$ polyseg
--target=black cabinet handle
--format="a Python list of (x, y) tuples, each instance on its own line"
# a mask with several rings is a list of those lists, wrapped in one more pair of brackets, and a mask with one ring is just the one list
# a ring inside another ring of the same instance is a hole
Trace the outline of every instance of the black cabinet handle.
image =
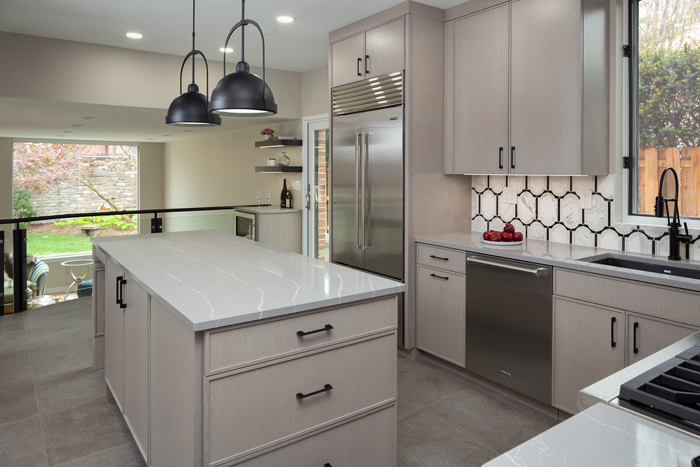
[(449, 258), (439, 257), (434, 255), (430, 255), (430, 258), (446, 261), (449, 261)]
[(430, 276), (433, 277), (445, 280), (449, 280), (449, 278), (447, 277), (441, 276), (434, 274), (431, 273)]
[(302, 331), (297, 331), (297, 335), (301, 337), (304, 336), (308, 335), (325, 331), (333, 330), (333, 326), (329, 324), (327, 324), (322, 328), (311, 331), (306, 332)]
[(614, 339), (614, 326), (616, 322), (616, 317), (612, 317), (611, 320), (611, 347), (614, 348), (616, 347), (616, 343)]
[(639, 350), (637, 346), (637, 331), (639, 327), (639, 323), (635, 322), (633, 326), (633, 353), (638, 355), (639, 351)]
[(499, 169), (503, 169), (502, 159), (503, 151), (504, 148), (503, 147), (499, 147)]
[(370, 56), (369, 55), (365, 55), (365, 72), (368, 76), (370, 73), (370, 71), (368, 67), (369, 63)]
[(511, 169), (515, 169), (515, 161), (514, 156), (515, 152), (515, 148), (513, 145), (511, 148)]
[(358, 76), (362, 76), (361, 72), (360, 71), (360, 64), (362, 60), (362, 59), (358, 57), (357, 68), (357, 74)]
[(123, 280), (123, 276), (117, 276), (116, 279), (116, 304), (121, 304), (120, 292), (121, 290), (121, 281)]
[(127, 279), (123, 279), (120, 284), (120, 299), (119, 304), (120, 302), (120, 308), (125, 309), (123, 308), (127, 308), (127, 305), (124, 300), (123, 291), (123, 286), (127, 283)]
[(329, 384), (325, 384), (323, 389), (318, 390), (307, 394), (299, 393), (296, 394), (297, 399), (301, 400), (302, 399), (315, 395), (332, 390), (334, 388)]

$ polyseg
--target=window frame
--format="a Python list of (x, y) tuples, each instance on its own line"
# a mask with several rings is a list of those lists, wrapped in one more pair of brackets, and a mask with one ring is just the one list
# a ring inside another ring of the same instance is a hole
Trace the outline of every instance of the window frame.
[[(622, 93), (626, 108), (623, 111), (623, 143), (626, 147), (623, 151), (627, 158), (628, 167), (624, 167), (622, 163), (617, 166), (622, 177), (616, 177), (616, 182), (622, 183), (622, 190), (617, 191), (622, 194), (622, 215), (620, 220), (625, 224), (659, 227), (667, 227), (668, 223), (666, 217), (658, 218), (650, 214), (634, 213), (635, 206), (638, 202), (638, 182), (639, 134), (638, 130), (639, 120), (638, 108), (639, 104), (638, 94), (639, 90), (639, 29), (638, 20), (640, 0), (625, 0), (623, 4), (623, 37), (629, 51), (628, 56), (621, 52), (623, 77), (622, 82), (623, 86)], [(700, 218), (681, 217), (681, 223), (687, 223), (689, 229), (700, 229)]]

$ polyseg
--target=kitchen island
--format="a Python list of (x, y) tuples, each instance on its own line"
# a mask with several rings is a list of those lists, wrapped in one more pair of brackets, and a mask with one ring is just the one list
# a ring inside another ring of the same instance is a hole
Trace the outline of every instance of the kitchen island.
[(105, 379), (148, 465), (159, 466), (281, 465), (279, 459), (286, 465), (395, 465), (397, 294), (403, 292), (403, 284), (263, 245), (217, 231), (188, 232), (92, 239), (96, 268), (94, 306), (95, 329), (104, 320)]

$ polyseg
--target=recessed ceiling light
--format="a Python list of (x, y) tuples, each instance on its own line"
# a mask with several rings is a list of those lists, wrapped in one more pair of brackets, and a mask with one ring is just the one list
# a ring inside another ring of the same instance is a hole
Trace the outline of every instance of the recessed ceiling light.
[(220, 51), (221, 52), (230, 53), (234, 52), (234, 49), (232, 48), (223, 48), (223, 47), (219, 49)]
[(125, 35), (128, 37), (134, 39), (139, 39), (143, 38), (143, 35), (139, 33), (134, 32), (130, 32)]
[(75, 124), (73, 125), (71, 125), (71, 127), (78, 128), (82, 127), (84, 125)]
[(81, 120), (96, 120), (96, 118), (94, 117), (87, 116), (89, 117), (81, 117)]
[(292, 17), (288, 16), (279, 16), (275, 19), (279, 22), (284, 23), (290, 23), (296, 20)]

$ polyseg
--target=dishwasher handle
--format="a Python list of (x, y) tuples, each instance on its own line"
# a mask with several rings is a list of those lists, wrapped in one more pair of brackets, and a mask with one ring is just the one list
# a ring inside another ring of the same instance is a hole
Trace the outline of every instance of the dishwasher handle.
[(543, 267), (530, 267), (523, 265), (511, 263), (496, 261), (482, 257), (476, 256), (467, 257), (467, 262), (480, 265), (498, 268), (529, 274), (538, 277), (542, 277), (549, 274), (550, 268), (545, 266)]

